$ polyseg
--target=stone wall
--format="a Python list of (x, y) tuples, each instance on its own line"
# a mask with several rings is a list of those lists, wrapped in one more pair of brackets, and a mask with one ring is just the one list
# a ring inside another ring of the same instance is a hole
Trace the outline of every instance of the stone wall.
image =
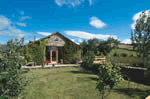
[(50, 37), (48, 41), (48, 45), (46, 46), (60, 46), (58, 47), (64, 46), (65, 42), (62, 38), (56, 35), (54, 35)]

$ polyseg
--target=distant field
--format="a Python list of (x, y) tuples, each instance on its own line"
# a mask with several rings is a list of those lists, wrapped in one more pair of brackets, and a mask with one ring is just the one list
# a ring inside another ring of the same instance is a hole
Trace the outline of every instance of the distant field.
[[(26, 75), (29, 77), (34, 77), (32, 84), (26, 87), (25, 91), (25, 95), (24, 99), (101, 99), (101, 98), (97, 89), (95, 89), (97, 81), (97, 76), (92, 74), (89, 74), (85, 72), (80, 71), (80, 68), (67, 67), (65, 68), (60, 68), (46, 69), (42, 69), (32, 70), (32, 73), (27, 73)], [(126, 81), (121, 81), (118, 86), (119, 87), (115, 87), (110, 93), (106, 93), (109, 95), (104, 99), (145, 99), (145, 98), (149, 93), (150, 86), (145, 85), (136, 83), (130, 82), (130, 88), (131, 88), (128, 92), (127, 85), (128, 87), (128, 82)], [(135, 85), (135, 90), (134, 88)]]
[[(121, 44), (117, 47), (120, 47), (118, 48), (113, 49), (110, 53), (110, 55), (112, 55), (117, 62), (127, 64), (140, 64), (144, 61), (141, 60), (143, 59), (137, 58), (136, 51), (133, 51), (133, 46), (129, 45)], [(123, 55), (122, 57), (122, 54), (126, 54), (125, 58)], [(114, 53), (118, 54), (115, 56), (114, 55), (116, 54)]]
[(115, 52), (120, 55), (121, 53), (125, 53), (129, 56), (134, 55), (132, 56), (136, 56), (136, 52), (135, 51), (131, 51), (126, 49), (113, 49), (110, 54), (113, 55)]
[(132, 49), (134, 48), (132, 47), (134, 46), (125, 44), (121, 44), (120, 43), (119, 48)]

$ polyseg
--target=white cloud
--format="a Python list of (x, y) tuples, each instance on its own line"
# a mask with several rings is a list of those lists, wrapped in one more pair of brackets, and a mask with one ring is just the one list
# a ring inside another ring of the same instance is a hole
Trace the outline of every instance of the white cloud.
[(65, 5), (74, 7), (83, 3), (85, 1), (83, 0), (55, 0), (55, 2), (58, 6), (62, 6)]
[(7, 41), (0, 41), (0, 44), (4, 45), (7, 44)]
[[(140, 18), (140, 14), (142, 14), (142, 10), (141, 12), (139, 12), (133, 15), (133, 18), (132, 16), (133, 23), (131, 24), (131, 28), (134, 29), (135, 29), (136, 21), (136, 20)], [(146, 10), (145, 13), (146, 15), (150, 15), (150, 11), (149, 13), (150, 10)]]
[(23, 21), (27, 19), (31, 19), (33, 17), (29, 16), (22, 16), (20, 19), (20, 21)]
[(7, 27), (11, 24), (11, 21), (7, 18), (4, 16), (0, 16), (0, 29), (3, 29)]
[(26, 27), (26, 23), (17, 22), (16, 24), (23, 27)]
[(83, 42), (83, 39), (78, 39), (79, 44), (80, 43)]
[(12, 20), (10, 20), (4, 16), (0, 16), (0, 35), (5, 35), (16, 36), (21, 37), (26, 35), (28, 34), (23, 31), (17, 28), (12, 24), (14, 23), (10, 21)]
[(36, 40), (39, 40), (41, 38), (36, 38)]
[(89, 4), (92, 5), (93, 1), (92, 3), (92, 0), (89, 0)]
[(122, 43), (127, 44), (131, 44), (131, 39), (126, 39), (121, 42)]
[(20, 11), (20, 14), (23, 15), (24, 15), (24, 11)]
[(26, 44), (29, 43), (29, 40), (24, 40), (25, 45)]
[(70, 39), (70, 40), (79, 45), (79, 43), (74, 40), (76, 39)]
[(117, 36), (113, 35), (109, 35), (99, 34), (95, 34), (87, 32), (81, 31), (65, 31), (63, 32), (69, 35), (74, 36), (81, 38), (87, 39), (96, 38), (106, 40), (110, 37), (112, 37), (116, 39), (117, 39)]
[(103, 22), (98, 18), (94, 16), (90, 18), (90, 20), (89, 24), (94, 27), (99, 29), (104, 27), (108, 24), (106, 24)]
[(47, 32), (36, 32), (41, 35), (47, 36), (53, 33)]

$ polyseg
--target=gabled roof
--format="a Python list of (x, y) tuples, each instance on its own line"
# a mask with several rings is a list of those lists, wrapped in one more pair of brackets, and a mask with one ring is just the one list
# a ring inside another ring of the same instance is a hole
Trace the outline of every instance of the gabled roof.
[(66, 37), (60, 33), (59, 32), (55, 32), (55, 33), (49, 35), (45, 37), (35, 41), (34, 41), (29, 44), (34, 43), (38, 42), (36, 41), (43, 40), (49, 38), (54, 35), (59, 35), (62, 39), (66, 39), (70, 41), (78, 46), (80, 46), (80, 45), (74, 42)]

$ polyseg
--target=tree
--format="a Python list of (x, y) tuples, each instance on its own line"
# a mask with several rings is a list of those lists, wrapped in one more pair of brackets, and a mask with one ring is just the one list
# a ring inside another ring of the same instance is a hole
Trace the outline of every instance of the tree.
[(106, 63), (99, 66), (99, 71), (98, 78), (99, 76), (98, 82), (96, 87), (99, 91), (102, 96), (102, 99), (104, 99), (106, 89), (110, 89), (109, 90), (111, 89), (119, 83), (122, 79), (122, 77), (119, 69), (118, 66), (117, 66), (113, 63), (109, 61), (106, 61), (108, 62), (104, 62)]
[(94, 54), (97, 55), (98, 54), (98, 50), (97, 47), (99, 44), (99, 40), (96, 38), (92, 38), (94, 39), (89, 39), (88, 42), (88, 50), (90, 51), (94, 51)]
[(149, 64), (150, 54), (150, 50), (149, 52), (150, 46), (150, 17), (147, 15), (149, 15), (149, 11), (144, 11), (140, 14), (139, 19), (136, 20), (136, 23), (134, 31), (134, 37), (136, 44), (134, 44), (134, 46), (136, 50), (138, 57), (141, 57), (143, 60), (144, 67), (150, 68), (150, 62)]
[(110, 46), (114, 48), (118, 47), (118, 46), (120, 42), (121, 41), (119, 41), (116, 39), (112, 37), (109, 37), (107, 40), (108, 44), (110, 44)]
[(88, 43), (87, 43), (84, 39), (82, 43), (80, 43), (80, 45), (82, 48), (82, 57), (84, 57), (87, 52), (88, 49), (87, 48)]
[(109, 42), (105, 41), (101, 41), (99, 45), (98, 46), (99, 53), (100, 51), (102, 55), (107, 55), (112, 49), (112, 47), (111, 47)]
[(79, 45), (82, 47), (82, 56), (83, 58), (88, 51), (93, 51), (95, 55), (99, 55), (99, 51), (97, 47), (99, 44), (99, 40), (95, 38), (91, 39), (87, 40), (89, 41), (82, 40), (84, 41)]
[(24, 76), (20, 75), (22, 74), (21, 67), (24, 63), (24, 38), (19, 39), (17, 38), (14, 39), (7, 42), (7, 47), (3, 52), (2, 54), (3, 58), (2, 56), (2, 61), (0, 62), (0, 66), (5, 67), (5, 66), (7, 67), (5, 73), (6, 71), (6, 75), (4, 75), (3, 84), (5, 85), (2, 87), (3, 93), (3, 95), (15, 96), (19, 95), (22, 91), (24, 89), (25, 85), (27, 85), (29, 80), (27, 80)]

